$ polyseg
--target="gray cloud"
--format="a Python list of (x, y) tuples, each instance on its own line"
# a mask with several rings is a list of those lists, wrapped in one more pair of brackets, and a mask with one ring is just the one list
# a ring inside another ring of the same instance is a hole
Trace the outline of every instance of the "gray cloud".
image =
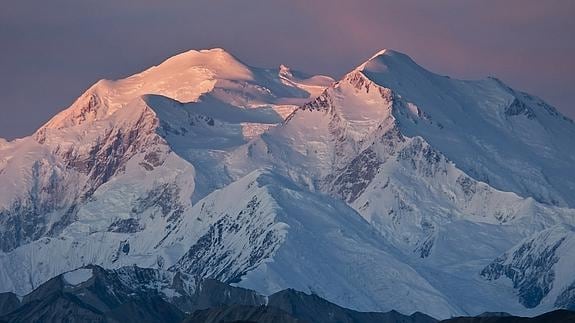
[(173, 0), (165, 1), (143, 0), (51, 0), (3, 0), (0, 23), (0, 136), (12, 138), (29, 134), (54, 114), (67, 106), (85, 89), (100, 78), (118, 78), (135, 73), (181, 51), (193, 48), (224, 47), (249, 64), (259, 66), (276, 66), (282, 63), (302, 70), (339, 76), (360, 63), (380, 48), (392, 48), (406, 52), (422, 65), (436, 72), (462, 78), (477, 78), (494, 75), (518, 88), (543, 97), (570, 117), (575, 117), (575, 106), (571, 103), (575, 95), (575, 43), (572, 38), (575, 31), (575, 2), (568, 0), (469, 0), (405, 0), (399, 1), (377, 0), (317, 0), (313, 1), (295, 0)]

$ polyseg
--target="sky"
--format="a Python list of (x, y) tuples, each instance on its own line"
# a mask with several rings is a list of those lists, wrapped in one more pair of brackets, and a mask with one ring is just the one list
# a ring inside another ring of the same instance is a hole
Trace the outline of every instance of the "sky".
[(85, 90), (99, 79), (118, 79), (138, 72), (182, 51), (218, 47), (224, 48), (247, 64), (260, 67), (275, 67), (284, 64), (301, 71), (328, 75), (338, 78), (384, 47), (407, 53), (419, 64), (434, 72), (459, 78), (474, 79), (495, 76), (512, 86), (543, 98), (571, 118), (575, 118), (575, 36), (575, 0), (346, 0), (49, 0), (0, 0), (0, 137), (10, 139), (29, 135), (57, 112), (66, 108)]

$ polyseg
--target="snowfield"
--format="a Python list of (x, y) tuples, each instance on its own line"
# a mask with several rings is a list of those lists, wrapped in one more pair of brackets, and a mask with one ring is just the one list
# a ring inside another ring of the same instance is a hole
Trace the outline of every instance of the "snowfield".
[(81, 268), (68, 272), (64, 273), (63, 277), (65, 281), (69, 284), (74, 286), (79, 285), (87, 281), (94, 276), (92, 274), (92, 269)]

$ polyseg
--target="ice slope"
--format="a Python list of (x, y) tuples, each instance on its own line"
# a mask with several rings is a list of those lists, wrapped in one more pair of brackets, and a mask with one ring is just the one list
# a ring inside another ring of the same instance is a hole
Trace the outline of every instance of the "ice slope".
[[(412, 269), (397, 259), (393, 249), (389, 249), (382, 238), (355, 212), (339, 201), (303, 190), (289, 181), (269, 171), (256, 171), (224, 188), (214, 192), (196, 204), (202, 214), (199, 219), (211, 218), (216, 223), (205, 233), (173, 267), (188, 273), (199, 273), (228, 282), (237, 282), (239, 286), (252, 289), (267, 295), (289, 287), (313, 292), (333, 302), (340, 303), (359, 310), (385, 310), (393, 308), (405, 313), (411, 313), (416, 306), (424, 306), (426, 312), (444, 316), (458, 311), (443, 300), (441, 295)], [(181, 227), (181, 232), (190, 232), (195, 225), (185, 223)]]
[(461, 311), (446, 302), (445, 297), (429, 284), (413, 269), (397, 258), (397, 253), (355, 212), (347, 207), (341, 202), (303, 190), (281, 178), (278, 186), (278, 178), (265, 173), (256, 180), (265, 187), (279, 205), (277, 220), (287, 224), (285, 240), (279, 247), (273, 258), (247, 274), (238, 285), (268, 294), (290, 287), (311, 292), (339, 304), (347, 304), (351, 308), (359, 310), (379, 310), (384, 311), (395, 309), (403, 313), (412, 313), (414, 308), (421, 308), (423, 312), (442, 317)]

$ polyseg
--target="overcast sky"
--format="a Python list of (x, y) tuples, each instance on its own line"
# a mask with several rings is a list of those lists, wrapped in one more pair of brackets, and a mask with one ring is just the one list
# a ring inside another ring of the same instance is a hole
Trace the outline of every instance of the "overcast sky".
[(571, 118), (575, 117), (575, 24), (575, 0), (569, 0), (346, 0), (8, 0), (0, 0), (0, 136), (9, 139), (30, 134), (57, 112), (65, 108), (88, 87), (100, 78), (116, 79), (133, 74), (177, 53), (190, 49), (222, 47), (250, 65), (273, 68), (282, 64), (311, 73), (323, 73), (337, 78), (383, 48), (390, 48), (407, 53), (421, 65), (435, 72), (460, 78), (478, 78), (496, 76), (514, 87), (542, 97)]

